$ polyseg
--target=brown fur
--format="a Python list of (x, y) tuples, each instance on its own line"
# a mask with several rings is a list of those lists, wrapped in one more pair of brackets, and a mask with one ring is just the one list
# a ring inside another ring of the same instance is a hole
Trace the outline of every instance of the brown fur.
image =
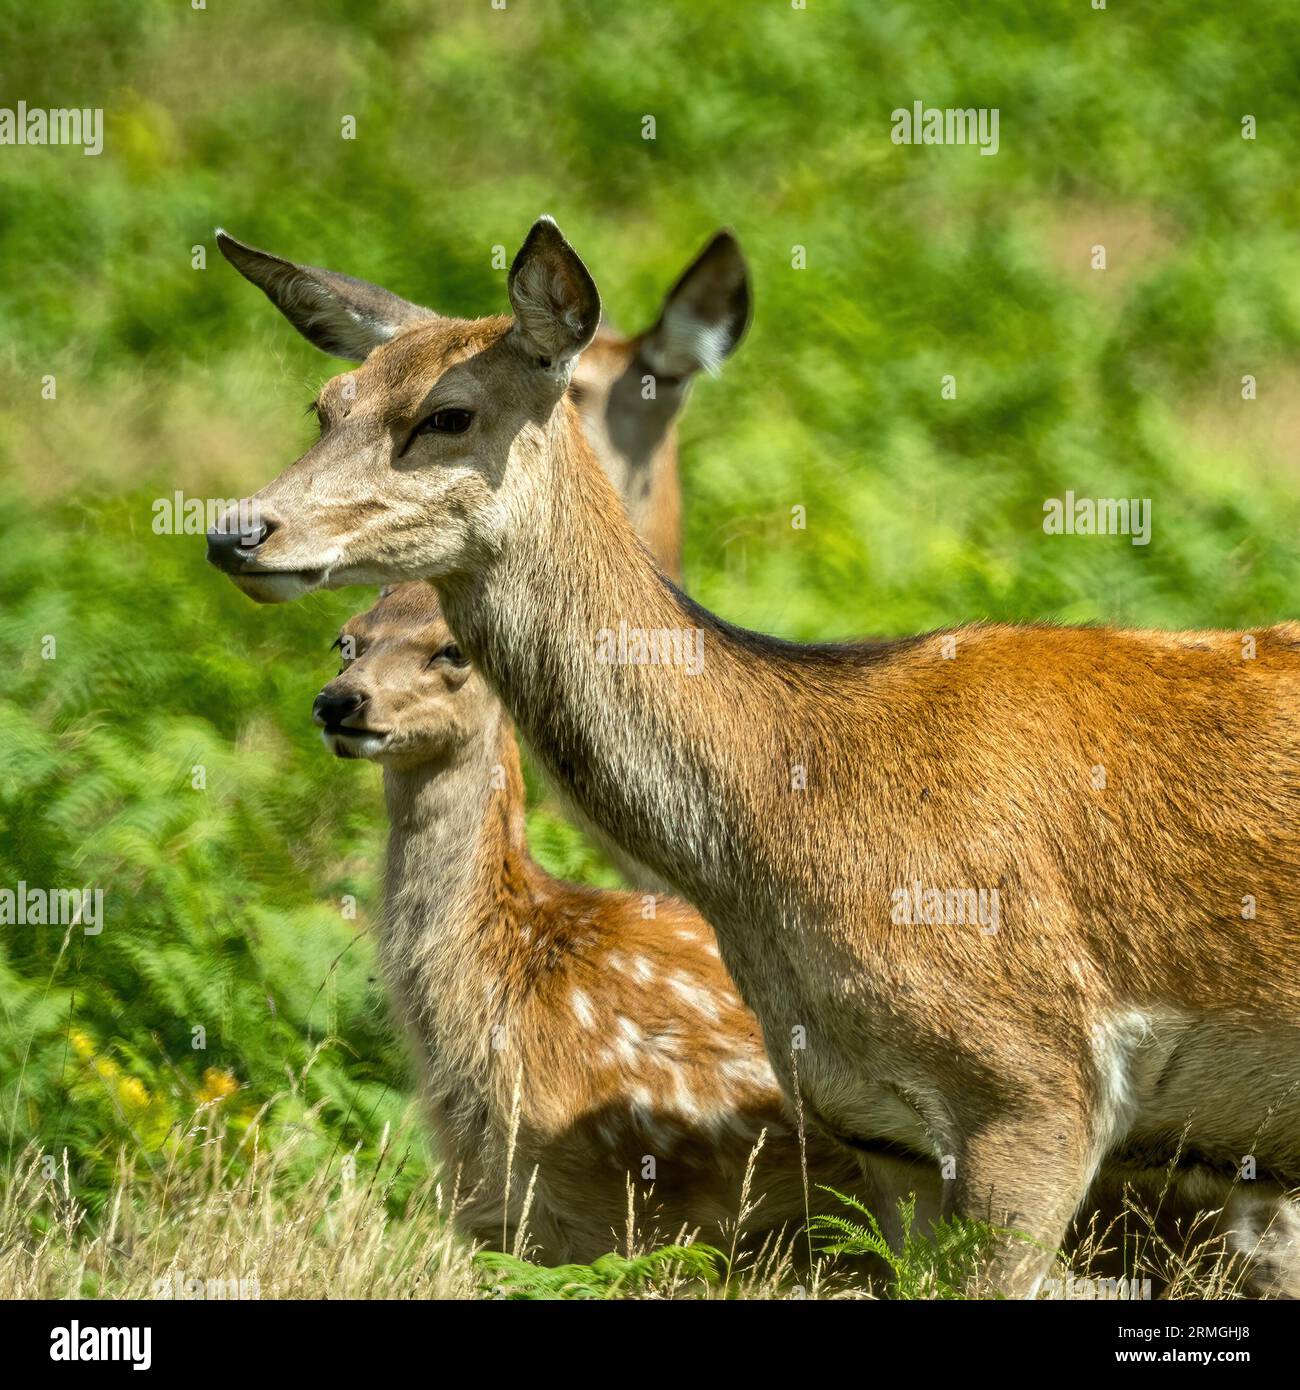
[[(982, 626), (867, 647), (796, 646), (735, 628), (694, 605), (662, 577), (637, 540), (564, 395), (573, 359), (594, 335), (600, 308), (594, 284), (552, 222), (535, 225), (510, 274), (517, 320), (418, 323), (374, 349), (355, 375), (356, 400), (323, 442), (257, 496), (278, 527), (253, 554), (222, 561), (242, 589), (264, 602), (287, 599), (322, 585), (423, 577), (438, 582), (446, 616), (543, 763), (589, 817), (678, 888), (715, 927), (726, 965), (761, 1022), (771, 1059), (787, 1083), (791, 1037), (804, 1040), (799, 1079), (805, 1103), (830, 1131), (859, 1146), (895, 1145), (941, 1166), (951, 1209), (1018, 1225), (1048, 1250), (1057, 1244), (1097, 1172), (1127, 1152), (1159, 1164), (1185, 1132), (1188, 1152), (1227, 1180), (1245, 1154), (1271, 1182), (1300, 1181), (1300, 629), (1290, 624), (1251, 633), (1258, 651), (1243, 660), (1243, 634)], [(912, 883), (1000, 891), (999, 930), (894, 922), (894, 892)], [(617, 627), (703, 630), (704, 669), (600, 661), (601, 632)], [(396, 452), (413, 420), (443, 398), (475, 411), (470, 433), (419, 441), (416, 466)], [(1012, 1294), (1032, 1289), (1051, 1255), (1009, 1242), (993, 1273)]]
[(681, 497), (676, 429), (673, 420), (682, 403), (682, 391), (667, 393), (668, 398), (644, 401), (640, 389), (642, 335), (627, 340), (602, 329), (575, 367), (570, 394), (579, 411), (591, 447), (626, 505), (631, 523), (671, 580), (682, 583)]

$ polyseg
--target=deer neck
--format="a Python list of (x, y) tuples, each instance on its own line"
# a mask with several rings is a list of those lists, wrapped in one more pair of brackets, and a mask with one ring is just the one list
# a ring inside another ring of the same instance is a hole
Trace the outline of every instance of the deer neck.
[[(438, 583), (446, 618), (502, 699), (537, 757), (583, 813), (625, 849), (709, 912), (718, 892), (736, 892), (738, 875), (751, 873), (767, 810), (753, 788), (770, 783), (778, 800), (785, 747), (798, 745), (803, 720), (787, 696), (782, 702), (761, 660), (745, 647), (747, 637), (693, 604), (661, 575), (638, 538), (564, 402), (534, 437), (517, 446), (547, 450), (549, 457), (527, 472), (547, 480), (522, 502), (525, 512), (488, 566)], [(667, 662), (647, 659), (650, 643)]]
[(524, 791), (515, 739), (503, 714), (489, 733), (449, 758), (407, 769), (385, 768), (384, 783), (390, 826), (380, 953), (385, 975), (423, 1064), (425, 1079), (435, 1103), (458, 1116), (452, 1123), (462, 1132), (470, 1111), (480, 1115), (489, 1074), (493, 1029), (500, 1024), (526, 944), (503, 901), (519, 901), (511, 890), (540, 874), (527, 855), (524, 825)]

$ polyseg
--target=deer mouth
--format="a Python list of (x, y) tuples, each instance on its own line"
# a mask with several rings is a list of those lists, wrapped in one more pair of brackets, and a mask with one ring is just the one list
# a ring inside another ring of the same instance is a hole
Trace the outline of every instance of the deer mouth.
[[(336, 552), (308, 551), (312, 559), (324, 560), (325, 564), (295, 565), (293, 550), (303, 553), (306, 545), (284, 546), (281, 523), (267, 517), (246, 523), (244, 530), (217, 526), (206, 533), (208, 562), (227, 576), (248, 596), (257, 602), (270, 603), (290, 601), (325, 585), (328, 581), (331, 567), (338, 558)], [(277, 550), (285, 553), (267, 560), (268, 553)]]
[(389, 739), (388, 731), (336, 724), (325, 724), (322, 728), (322, 739), (329, 750), (337, 757), (345, 759), (373, 758), (386, 747)]
[(271, 604), (292, 601), (323, 586), (329, 570), (321, 569), (280, 570), (247, 569), (227, 575), (244, 594), (258, 603)]

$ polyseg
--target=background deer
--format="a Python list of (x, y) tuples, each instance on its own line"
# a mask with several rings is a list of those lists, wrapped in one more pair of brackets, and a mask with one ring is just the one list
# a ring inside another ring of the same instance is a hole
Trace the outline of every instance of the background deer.
[(734, 236), (724, 229), (715, 235), (667, 293), (655, 324), (643, 332), (626, 339), (604, 324), (575, 364), (569, 388), (591, 446), (625, 504), (633, 526), (670, 579), (682, 583), (681, 496), (675, 423), (694, 377), (701, 371), (716, 372), (742, 339), (752, 311), (747, 263)]
[[(683, 892), (715, 927), (725, 963), (762, 1024), (770, 1056), (788, 1087), (793, 1039), (803, 1102), (826, 1131), (863, 1154), (897, 1149), (939, 1165), (950, 1210), (1017, 1226), (1036, 1243), (1008, 1240), (990, 1273), (1009, 1294), (1032, 1291), (1094, 1178), (1115, 1157), (1159, 1165), (1182, 1150), (1228, 1181), (1247, 1155), (1264, 1183), (1295, 1184), (1300, 1169), (1300, 625), (1246, 634), (984, 626), (866, 646), (797, 646), (727, 625), (668, 584), (641, 547), (565, 396), (573, 361), (596, 333), (600, 299), (587, 270), (548, 218), (531, 230), (508, 276), (514, 317), (470, 322), (373, 314), (375, 290), (278, 261), (241, 264), (305, 333), (327, 346), (341, 334), (364, 357), (346, 404), (336, 384), (323, 391), (324, 439), (260, 493), (256, 535), (209, 535), (209, 555), (254, 599), (283, 602), (320, 587), (423, 577), (438, 582), (447, 621), (545, 765), (593, 821)], [(999, 892), (996, 931), (942, 917), (949, 889)], [(698, 671), (673, 660), (672, 637), (698, 634), (706, 657)], [(610, 655), (610, 630), (644, 639)]]
[[(527, 1227), (546, 1261), (588, 1260), (619, 1245), (628, 1216), (628, 1181), (639, 1192), (640, 1235), (663, 1240), (697, 1228), (715, 1242), (736, 1218), (750, 1152), (766, 1130), (752, 1189), (762, 1200), (747, 1234), (797, 1229), (806, 1213), (798, 1132), (764, 1052), (756, 1022), (735, 995), (708, 925), (680, 901), (581, 887), (553, 879), (528, 854), (524, 825), (525, 796), (513, 732), (497, 698), (460, 651), (427, 584), (400, 585), (342, 628), (345, 669), (317, 696), (312, 713), (335, 755), (380, 762), (391, 825), (379, 952), (387, 984), (419, 1065), (421, 1092), (444, 1161), (461, 1182), (460, 1228), (470, 1237), (510, 1250), (537, 1169)], [(811, 1179), (851, 1191), (859, 1177), (852, 1157), (813, 1136), (808, 1151)], [(812, 1210), (833, 1209), (814, 1185)]]
[[(666, 294), (654, 325), (639, 334), (625, 338), (604, 322), (575, 364), (568, 390), (593, 451), (624, 503), (633, 527), (667, 576), (680, 585), (682, 578), (681, 494), (676, 420), (685, 404), (691, 382), (700, 371), (716, 372), (738, 345), (749, 323), (752, 302), (747, 264), (735, 236), (725, 228), (716, 233)], [(669, 891), (668, 885), (583, 813), (561, 783), (556, 788), (571, 817), (579, 822), (630, 884), (658, 892)]]

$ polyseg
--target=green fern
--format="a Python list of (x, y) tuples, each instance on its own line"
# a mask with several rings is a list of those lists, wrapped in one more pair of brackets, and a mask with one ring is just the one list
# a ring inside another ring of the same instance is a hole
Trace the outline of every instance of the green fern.
[(876, 1216), (858, 1200), (829, 1187), (823, 1188), (861, 1218), (860, 1222), (841, 1215), (813, 1215), (808, 1227), (824, 1255), (875, 1256), (887, 1266), (893, 1279), (886, 1295), (893, 1299), (965, 1299), (969, 1283), (993, 1245), (1007, 1233), (983, 1222), (944, 1217), (933, 1223), (928, 1236), (915, 1229), (915, 1196), (898, 1201), (903, 1238), (901, 1249), (895, 1249), (886, 1238)]
[(695, 1281), (710, 1285), (718, 1281), (726, 1261), (722, 1252), (705, 1244), (665, 1246), (632, 1259), (610, 1252), (587, 1265), (574, 1263), (547, 1268), (504, 1253), (484, 1251), (476, 1255), (476, 1265), (485, 1275), (482, 1291), (507, 1300), (608, 1300), (640, 1292), (657, 1281)]

